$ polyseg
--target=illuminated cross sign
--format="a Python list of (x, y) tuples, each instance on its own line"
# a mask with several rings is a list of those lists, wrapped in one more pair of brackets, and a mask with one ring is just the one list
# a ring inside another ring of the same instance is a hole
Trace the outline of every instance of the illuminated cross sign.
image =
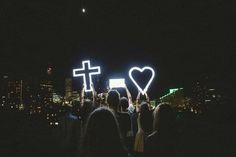
[(78, 77), (82, 76), (83, 78), (84, 85), (85, 91), (86, 92), (91, 92), (92, 90), (92, 75), (96, 75), (101, 74), (100, 66), (91, 67), (90, 62), (90, 60), (87, 60), (82, 62), (82, 68), (77, 69), (73, 69), (73, 77)]

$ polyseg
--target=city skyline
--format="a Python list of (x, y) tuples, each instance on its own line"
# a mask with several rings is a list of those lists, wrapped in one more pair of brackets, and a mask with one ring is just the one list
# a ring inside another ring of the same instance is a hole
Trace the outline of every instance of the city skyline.
[[(0, 7), (0, 137), (0, 156), (14, 157), (18, 156), (27, 157), (42, 156), (46, 157), (107, 156), (131, 156), (135, 157), (144, 156), (179, 156), (183, 157), (196, 156), (228, 156), (235, 153), (236, 131), (235, 123), (236, 115), (236, 71), (236, 39), (236, 22), (231, 21), (236, 18), (236, 7), (226, 1), (200, 0), (147, 0), (143, 1), (131, 0), (78, 0), (64, 1), (36, 0), (30, 1), (8, 0), (2, 0)], [(109, 91), (110, 88), (118, 91)]]

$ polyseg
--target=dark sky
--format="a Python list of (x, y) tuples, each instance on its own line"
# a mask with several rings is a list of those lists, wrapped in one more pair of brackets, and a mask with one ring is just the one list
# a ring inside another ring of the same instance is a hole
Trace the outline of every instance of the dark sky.
[[(21, 73), (30, 73), (39, 71), (49, 64), (53, 66), (55, 76), (61, 79), (71, 75), (71, 71), (73, 67), (80, 67), (82, 59), (90, 59), (94, 62), (101, 65), (105, 76), (115, 75), (119, 74), (123, 76), (127, 74), (129, 68), (134, 65), (149, 65), (154, 67), (158, 75), (154, 85), (162, 90), (166, 89), (173, 86), (182, 86), (184, 83), (193, 81), (201, 75), (208, 75), (213, 74), (217, 76), (235, 77), (236, 57), (234, 35), (235, 37), (235, 24), (232, 20), (235, 16), (235, 7), (223, 0), (178, 0), (147, 0), (143, 1), (131, 0), (82, 0), (75, 0), (60, 2), (46, 0), (36, 1), (20, 1), (2, 0), (0, 6), (0, 64), (2, 73), (11, 71)], [(87, 9), (85, 14), (80, 13), (82, 5)]]

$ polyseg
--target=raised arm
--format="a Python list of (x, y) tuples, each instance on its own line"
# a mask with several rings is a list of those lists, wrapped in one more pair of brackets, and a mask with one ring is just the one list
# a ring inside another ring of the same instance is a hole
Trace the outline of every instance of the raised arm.
[(137, 106), (140, 102), (140, 97), (141, 93), (139, 92), (136, 98), (136, 104)]
[(145, 93), (146, 100), (149, 104), (150, 100), (150, 99), (147, 93)]
[(95, 102), (96, 98), (96, 93), (93, 83), (91, 84), (92, 88), (92, 98), (93, 104)]
[(82, 87), (80, 101), (81, 101), (81, 105), (82, 107), (84, 103), (85, 89), (84, 85), (83, 83), (83, 87)]
[(133, 104), (132, 100), (132, 96), (126, 85), (125, 84), (125, 88), (128, 99), (129, 103), (129, 105)]

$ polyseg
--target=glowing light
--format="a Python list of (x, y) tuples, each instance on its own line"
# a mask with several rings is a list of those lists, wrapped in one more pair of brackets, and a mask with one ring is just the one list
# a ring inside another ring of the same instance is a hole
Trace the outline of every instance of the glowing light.
[[(85, 92), (91, 92), (92, 90), (92, 75), (97, 75), (101, 74), (100, 66), (92, 67), (90, 65), (90, 61), (88, 60), (84, 61), (82, 61), (82, 68), (78, 69), (73, 69), (73, 75), (74, 77), (78, 77), (82, 76), (83, 78), (84, 85), (85, 89)], [(85, 76), (88, 75), (89, 75), (89, 80), (88, 80), (86, 81), (87, 77)], [(85, 66), (87, 63), (88, 69), (85, 69)], [(86, 82), (87, 82), (87, 81), (89, 82), (89, 86), (88, 87)], [(88, 73), (85, 71), (89, 71)]]
[(125, 86), (125, 79), (121, 78), (123, 79), (109, 79), (109, 87), (112, 88), (124, 88)]
[[(136, 67), (132, 67), (129, 71), (129, 76), (130, 78), (137, 88), (141, 93), (142, 94), (144, 95), (147, 91), (149, 87), (155, 76), (155, 70), (154, 72), (153, 68), (146, 66), (142, 68)], [(141, 88), (135, 80), (132, 75), (133, 70), (134, 71), (138, 71), (142, 73), (142, 72), (146, 70), (151, 71), (152, 75), (150, 79), (144, 89)]]
[(175, 93), (173, 92), (178, 91), (178, 88), (174, 88), (176, 89), (169, 89), (169, 93)]
[(86, 9), (84, 8), (82, 8), (82, 13), (85, 13), (86, 11)]
[(59, 125), (59, 123), (57, 122), (55, 122), (55, 125)]

